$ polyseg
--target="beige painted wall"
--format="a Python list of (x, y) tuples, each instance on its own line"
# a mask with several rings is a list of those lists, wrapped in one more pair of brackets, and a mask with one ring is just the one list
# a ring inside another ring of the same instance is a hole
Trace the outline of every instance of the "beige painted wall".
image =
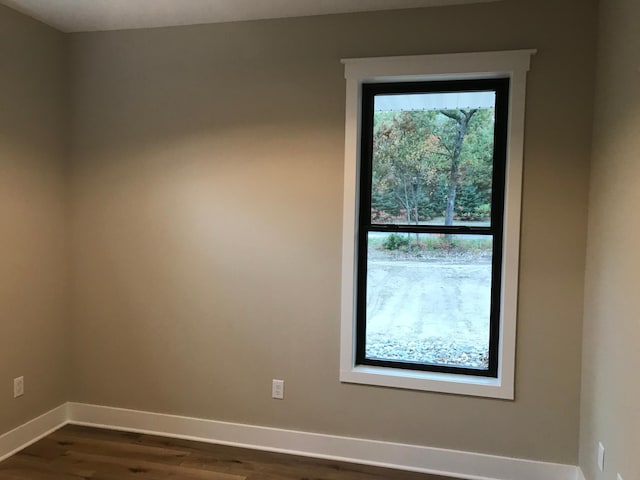
[[(638, 373), (640, 362), (640, 297), (637, 292), (640, 281), (640, 253), (638, 246), (640, 227), (637, 211), (640, 201), (640, 72), (640, 32), (636, 21), (640, 18), (640, 4), (635, 0), (605, 0), (601, 3), (593, 165), (591, 183), (585, 305), (580, 463), (588, 480), (614, 479), (618, 471), (627, 480), (640, 479), (640, 377)], [(598, 472), (596, 466), (597, 441), (602, 441), (606, 451), (605, 473)]]
[[(68, 40), (60, 33), (0, 5), (0, 377), (0, 434), (37, 416), (63, 403), (68, 398), (69, 352), (68, 339), (67, 264), (66, 185), (65, 181), (68, 129), (67, 61)], [(25, 375), (26, 395), (13, 400), (13, 377)]]
[[(75, 95), (73, 162), (73, 345), (74, 389), (70, 400), (231, 421), (402, 442), (573, 464), (577, 463), (584, 259), (595, 30), (595, 1), (514, 0), (481, 5), (162, 29), (72, 35), (72, 55)], [(344, 84), (341, 57), (352, 57), (511, 49), (538, 48), (530, 75), (527, 118), (516, 402), (342, 384), (338, 381), (341, 209), (344, 127)], [(271, 378), (286, 379), (286, 401), (270, 400)]]

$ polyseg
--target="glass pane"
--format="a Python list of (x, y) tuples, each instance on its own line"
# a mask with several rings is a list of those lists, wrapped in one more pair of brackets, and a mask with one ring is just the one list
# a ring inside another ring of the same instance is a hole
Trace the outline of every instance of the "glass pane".
[(369, 232), (367, 274), (366, 338), (365, 355), (367, 359), (387, 360), (480, 369), (488, 369), (492, 259), (492, 236), (460, 235), (406, 234)]
[(494, 91), (472, 92), (397, 94), (382, 94), (374, 96), (371, 223), (376, 224), (470, 225), (485, 226), (490, 225), (494, 145), (496, 95)]

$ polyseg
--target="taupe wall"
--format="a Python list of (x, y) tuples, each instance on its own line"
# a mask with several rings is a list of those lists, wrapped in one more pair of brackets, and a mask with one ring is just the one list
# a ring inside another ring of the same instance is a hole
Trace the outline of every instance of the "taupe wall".
[[(577, 463), (585, 235), (596, 13), (594, 0), (514, 0), (471, 6), (78, 35), (71, 36), (74, 89), (73, 196), (73, 392), (70, 400), (223, 420), (442, 447), (573, 464)], [(340, 384), (338, 380), (341, 208), (344, 129), (344, 82), (340, 57), (352, 57), (512, 49), (538, 48), (530, 75), (527, 115), (516, 402)], [(270, 379), (286, 380), (286, 400), (270, 400)]]
[[(68, 130), (67, 60), (68, 40), (60, 33), (0, 5), (0, 429), (2, 433), (62, 404), (68, 398), (69, 346), (67, 287), (66, 197), (65, 176)], [(25, 375), (26, 393), (24, 397), (13, 400), (12, 378)]]
[[(627, 480), (640, 478), (640, 459), (638, 455), (640, 441), (640, 377), (637, 370), (640, 365), (640, 297), (637, 292), (640, 281), (640, 252), (638, 248), (640, 222), (637, 212), (640, 201), (640, 70), (640, 32), (636, 21), (640, 18), (640, 4), (635, 0), (603, 0), (600, 7), (599, 49), (593, 160), (590, 194), (584, 332), (581, 440), (580, 463), (588, 480), (614, 479), (618, 471)], [(604, 444), (606, 453), (605, 472), (601, 474), (596, 467), (596, 445), (599, 440)]]

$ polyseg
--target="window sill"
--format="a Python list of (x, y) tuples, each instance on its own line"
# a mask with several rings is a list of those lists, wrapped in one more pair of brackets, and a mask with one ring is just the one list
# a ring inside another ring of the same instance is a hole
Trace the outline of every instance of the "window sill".
[(468, 375), (450, 374), (367, 366), (356, 366), (349, 370), (340, 371), (340, 381), (344, 383), (352, 383), (404, 389), (437, 392), (482, 397), (514, 400), (513, 382), (504, 382), (500, 377), (496, 378), (481, 377)]

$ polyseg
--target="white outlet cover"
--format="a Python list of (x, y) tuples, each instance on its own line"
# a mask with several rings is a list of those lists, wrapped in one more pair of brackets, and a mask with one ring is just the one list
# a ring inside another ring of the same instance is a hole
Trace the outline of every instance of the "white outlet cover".
[(24, 377), (22, 376), (14, 379), (13, 383), (14, 397), (15, 398), (17, 398), (23, 395), (24, 395)]
[(284, 399), (284, 380), (273, 379), (272, 382), (272, 398), (277, 399)]

